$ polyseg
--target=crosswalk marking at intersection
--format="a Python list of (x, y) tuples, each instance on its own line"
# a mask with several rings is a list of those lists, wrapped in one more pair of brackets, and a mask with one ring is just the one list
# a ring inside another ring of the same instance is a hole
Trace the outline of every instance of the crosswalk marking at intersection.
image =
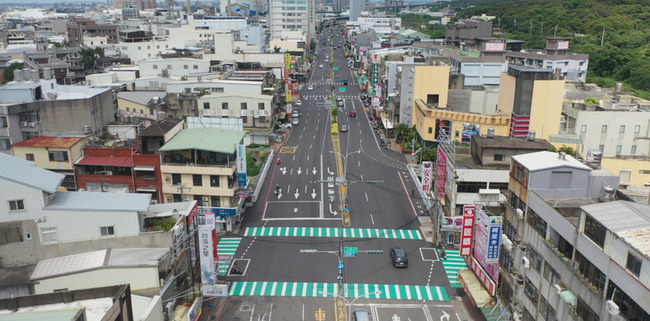
[[(241, 241), (241, 238), (221, 238), (217, 245), (217, 255), (228, 255), (232, 258), (235, 254), (238, 247)], [(227, 274), (230, 263), (220, 262), (218, 268), (218, 275), (223, 276)]]
[[(265, 296), (320, 297), (335, 297), (338, 292), (338, 283), (287, 282), (252, 282), (244, 281), (242, 282), (233, 282), (230, 287), (229, 292), (229, 296)], [(344, 284), (341, 292), (344, 297), (357, 297), (365, 295), (365, 297), (379, 299), (416, 300), (449, 301), (450, 299), (444, 287), (434, 286), (408, 285), (382, 284)]]
[(460, 250), (454, 250), (450, 249), (445, 251), (447, 255), (447, 259), (442, 260), (442, 263), (448, 278), (449, 282), (452, 287), (462, 287), (458, 279), (458, 271), (468, 268), (464, 259), (460, 254)]
[(411, 239), (418, 240), (422, 239), (420, 231), (414, 230), (377, 229), (359, 228), (309, 227), (310, 228), (300, 227), (248, 227), (245, 232), (245, 236), (249, 237), (260, 236), (300, 237), (333, 237), (356, 238), (377, 238), (400, 239)]

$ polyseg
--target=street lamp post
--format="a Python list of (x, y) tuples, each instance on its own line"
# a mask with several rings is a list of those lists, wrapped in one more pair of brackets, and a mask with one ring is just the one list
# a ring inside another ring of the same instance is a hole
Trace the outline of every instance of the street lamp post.
[(345, 297), (339, 294), (332, 293), (321, 291), (322, 294), (336, 295), (336, 297), (341, 299), (345, 301), (347, 306), (347, 320), (350, 321), (351, 319), (351, 312), (352, 307), (356, 300), (362, 298), (367, 297), (371, 295), (378, 295), (382, 293), (381, 291), (378, 291), (366, 293), (361, 295), (354, 298), (350, 301)]
[(334, 151), (330, 151), (330, 153), (334, 153), (342, 157), (343, 159), (343, 180), (342, 184), (344, 187), (344, 192), (343, 199), (344, 197), (345, 207), (349, 206), (348, 205), (348, 195), (347, 190), (348, 186), (347, 173), (347, 157), (353, 154), (360, 154), (360, 150), (356, 150), (358, 151), (351, 152), (345, 155), (341, 154), (340, 152)]

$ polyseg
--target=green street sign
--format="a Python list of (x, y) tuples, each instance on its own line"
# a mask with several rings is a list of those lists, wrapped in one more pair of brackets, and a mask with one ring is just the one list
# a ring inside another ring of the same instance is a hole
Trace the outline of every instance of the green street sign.
[(339, 90), (341, 92), (345, 92), (346, 91), (346, 87), (340, 87)]
[(332, 68), (334, 71), (338, 70), (338, 67), (334, 67)]
[(356, 247), (345, 247), (344, 250), (344, 257), (357, 257), (358, 255), (358, 248)]

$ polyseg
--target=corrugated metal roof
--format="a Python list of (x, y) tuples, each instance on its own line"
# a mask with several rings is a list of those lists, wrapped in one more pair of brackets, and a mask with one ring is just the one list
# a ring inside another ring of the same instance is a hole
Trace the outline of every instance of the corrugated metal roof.
[(170, 250), (167, 248), (122, 248), (111, 250), (109, 259), (106, 266), (116, 267), (135, 266), (157, 266), (159, 263), (159, 259), (163, 257)]
[(79, 308), (71, 308), (73, 309), (58, 310), (44, 311), (40, 311), (28, 312), (30, 311), (5, 314), (0, 313), (0, 321), (34, 321), (49, 320), (53, 321), (62, 320), (74, 320), (77, 315), (81, 309)]
[(646, 257), (650, 257), (650, 205), (642, 204), (626, 201), (614, 201), (582, 206), (581, 208), (589, 215), (626, 242), (639, 251)]
[(70, 148), (81, 141), (85, 139), (85, 137), (66, 137), (44, 136), (38, 136), (12, 145), (12, 146), (35, 147), (65, 148)]
[(586, 170), (591, 170), (590, 168), (569, 155), (566, 155), (565, 160), (559, 159), (559, 153), (544, 151), (537, 152), (512, 156), (510, 157), (531, 171), (561, 167), (571, 167)]
[(0, 177), (16, 183), (28, 186), (50, 193), (54, 193), (65, 177), (65, 175), (57, 173), (37, 167), (34, 163), (9, 155), (0, 152), (0, 173)]
[(157, 97), (161, 99), (161, 102), (166, 96), (166, 92), (135, 92), (122, 91), (117, 93), (117, 98), (123, 99), (143, 105), (147, 105), (152, 99)]
[(104, 249), (104, 250), (95, 251), (65, 256), (42, 260), (39, 261), (30, 279), (34, 280), (52, 277), (90, 270), (97, 269), (103, 266), (106, 256), (108, 250)]
[(82, 211), (86, 210), (96, 212), (99, 210), (104, 211), (133, 211), (144, 212), (148, 211), (151, 199), (151, 194), (125, 193), (80, 192), (58, 192), (50, 203), (44, 208), (47, 210), (59, 210)]
[(235, 154), (236, 145), (240, 143), (245, 135), (245, 131), (235, 131), (212, 128), (203, 128), (199, 129), (184, 129), (177, 134), (158, 150), (163, 151), (186, 150), (195, 149), (230, 154)]
[(183, 121), (178, 119), (166, 119), (161, 121), (152, 124), (140, 132), (140, 136), (160, 136), (165, 134), (175, 127), (179, 123)]
[(133, 165), (131, 157), (106, 157), (108, 156), (100, 157), (84, 156), (83, 158), (76, 162), (76, 164), (83, 165), (100, 165), (111, 166), (130, 167)]

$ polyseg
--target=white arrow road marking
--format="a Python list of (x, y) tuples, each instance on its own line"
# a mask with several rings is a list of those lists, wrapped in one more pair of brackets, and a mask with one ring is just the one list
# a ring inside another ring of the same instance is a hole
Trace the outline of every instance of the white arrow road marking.
[(286, 168), (287, 167), (282, 167), (281, 169), (280, 167), (280, 171), (281, 171), (283, 175), (285, 175), (287, 171)]
[(450, 320), (450, 315), (443, 310), (441, 310), (443, 314), (444, 315), (440, 317), (440, 319), (441, 321), (446, 320)]
[(317, 195), (315, 189), (315, 187), (312, 191), (312, 194), (311, 195), (314, 200), (316, 196)]
[(278, 195), (278, 199), (280, 199), (282, 196), (281, 191)]
[(330, 171), (330, 169), (331, 168), (327, 167), (327, 171), (329, 175), (333, 175), (334, 173)]
[(299, 169), (298, 168), (297, 172), (299, 176), (302, 172), (302, 171), (300, 166)]
[(330, 196), (329, 199), (330, 197), (330, 202), (333, 202), (334, 200), (334, 196)]
[(317, 171), (315, 167), (314, 167), (312, 171), (315, 176), (317, 172)]
[(334, 215), (335, 216), (338, 214), (337, 211), (333, 211), (332, 208), (332, 204), (330, 202), (329, 206), (329, 209), (330, 213)]
[(296, 199), (298, 198), (300, 194), (299, 195), (298, 188), (296, 188), (296, 191), (294, 195)]

